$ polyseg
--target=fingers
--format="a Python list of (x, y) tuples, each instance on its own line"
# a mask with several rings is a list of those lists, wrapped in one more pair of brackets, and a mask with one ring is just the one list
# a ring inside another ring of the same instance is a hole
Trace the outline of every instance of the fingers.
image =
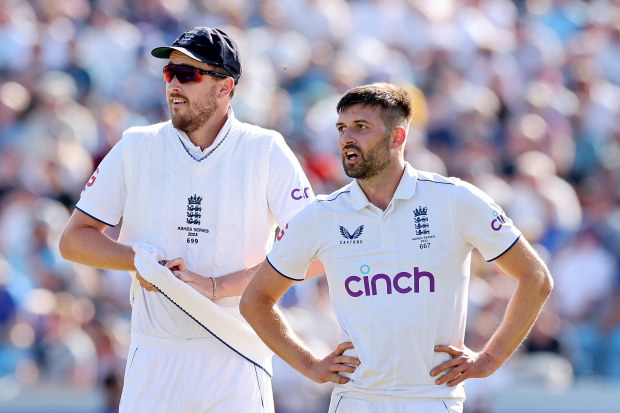
[(437, 352), (443, 352), (449, 354), (452, 358), (441, 363), (430, 371), (430, 376), (436, 376), (445, 373), (435, 380), (436, 385), (445, 384), (449, 386), (455, 386), (470, 377), (476, 377), (478, 354), (466, 348), (460, 349), (453, 346), (442, 345), (438, 345), (433, 349)]
[(165, 265), (167, 269), (174, 270), (186, 271), (186, 266), (183, 258), (182, 257), (178, 257), (167, 261)]
[(345, 384), (349, 382), (350, 380), (351, 379), (340, 375), (336, 373), (334, 373), (330, 375), (329, 381), (338, 384)]
[(331, 372), (328, 374), (327, 379), (320, 380), (319, 382), (325, 382), (327, 381), (339, 384), (344, 384), (349, 382), (350, 378), (344, 376), (339, 373), (354, 373), (356, 368), (354, 366), (350, 366), (339, 364), (335, 364), (330, 367)]
[(352, 342), (347, 341), (340, 343), (334, 352), (332, 352), (333, 360), (332, 362), (334, 363), (331, 369), (333, 371), (346, 372), (351, 373), (355, 371), (355, 366), (359, 366), (361, 362), (360, 359), (356, 357), (343, 355), (346, 350), (355, 348)]
[[(332, 354), (333, 359), (331, 361), (330, 371), (335, 372), (340, 372), (351, 373), (355, 372), (357, 365), (358, 367), (361, 363), (360, 359), (356, 357), (343, 355), (344, 352), (349, 349), (353, 349), (354, 347), (352, 342), (344, 342), (339, 344), (335, 351)], [(337, 375), (340, 377), (344, 378), (343, 376)]]
[(353, 363), (346, 363), (348, 364), (338, 363), (334, 364), (330, 369), (332, 371), (338, 373), (354, 373), (356, 369), (356, 367), (360, 364), (358, 360), (357, 362)]
[(355, 357), (347, 356), (339, 356), (334, 359), (334, 363), (336, 363), (339, 365), (356, 365), (354, 366), (360, 365), (361, 362), (360, 362), (359, 358)]
[(453, 346), (443, 345), (437, 345), (433, 348), (435, 352), (443, 352), (449, 354), (452, 358), (440, 364), (431, 370), (430, 373), (431, 376), (435, 376), (441, 373), (458, 365), (458, 361), (456, 358), (461, 352)]
[(456, 379), (451, 380), (446, 383), (448, 386), (453, 387), (469, 378), (469, 374), (467, 372), (463, 372), (456, 377)]
[(328, 381), (339, 384), (344, 384), (349, 382), (350, 378), (343, 376), (342, 373), (354, 373), (361, 362), (359, 358), (351, 356), (343, 355), (346, 350), (355, 348), (351, 342), (344, 342), (339, 344), (334, 351), (321, 360), (318, 360), (313, 369), (314, 371), (308, 376), (320, 384)]
[(175, 277), (180, 280), (187, 283), (195, 282), (200, 281), (203, 277), (198, 276), (190, 271), (184, 270), (183, 271), (177, 270), (173, 270), (172, 272)]
[(354, 348), (353, 343), (349, 341), (345, 342), (343, 342), (338, 345), (336, 349), (333, 353), (334, 354), (339, 356), (343, 354), (346, 350)]
[(148, 291), (155, 292), (159, 292), (159, 290), (150, 283), (143, 278), (140, 274), (137, 274), (136, 277), (141, 287)]
[(450, 369), (444, 374), (434, 382), (439, 385), (446, 384), (449, 386), (454, 386), (462, 381), (466, 378), (464, 374), (468, 367), (465, 363), (457, 363), (457, 365)]
[(459, 356), (463, 354), (463, 351), (453, 346), (445, 345), (437, 345), (433, 348), (435, 352), (443, 352), (455, 357)]
[(460, 359), (450, 359), (440, 364), (434, 368), (430, 371), (431, 376), (435, 376), (445, 371), (455, 367), (460, 363)]

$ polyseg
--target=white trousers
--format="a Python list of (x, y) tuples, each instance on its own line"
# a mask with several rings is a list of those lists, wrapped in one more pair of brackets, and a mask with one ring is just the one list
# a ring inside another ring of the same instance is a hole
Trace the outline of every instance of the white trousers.
[(274, 413), (271, 379), (267, 373), (214, 339), (178, 340), (160, 339), (132, 333), (132, 339), (126, 367), (124, 384), (119, 413), (149, 412), (154, 413)]
[(449, 399), (445, 400), (439, 399), (396, 399), (388, 397), (381, 399), (371, 401), (338, 395), (332, 395), (329, 409), (329, 413), (463, 413), (463, 401), (456, 399)]

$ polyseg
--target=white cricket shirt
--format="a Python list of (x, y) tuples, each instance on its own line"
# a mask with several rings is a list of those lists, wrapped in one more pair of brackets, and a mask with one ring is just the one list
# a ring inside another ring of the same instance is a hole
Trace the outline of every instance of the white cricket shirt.
[[(203, 151), (193, 145), (186, 135), (173, 127), (170, 121), (150, 126), (130, 128), (102, 161), (86, 186), (76, 207), (83, 212), (113, 227), (123, 218), (119, 241), (125, 243), (143, 242), (158, 247), (167, 259), (183, 256), (188, 269), (204, 276), (216, 277), (254, 266), (264, 259), (272, 244), (276, 225), (285, 226), (292, 216), (314, 199), (309, 183), (299, 163), (281, 135), (276, 132), (239, 122), (230, 109), (229, 117), (211, 146)], [(163, 338), (196, 338), (211, 335), (162, 295), (137, 288), (132, 307), (132, 329), (146, 335)], [(218, 300), (218, 304), (238, 317), (238, 297)]]
[(312, 260), (320, 260), (325, 268), (333, 306), (345, 339), (353, 342), (357, 354), (361, 362), (348, 384), (335, 386), (335, 392), (362, 398), (383, 395), (398, 397), (465, 398), (462, 384), (454, 388), (436, 385), (429, 371), (450, 357), (446, 353), (434, 353), (434, 344), (462, 346), (465, 332), (471, 252), (476, 247), (489, 262), (501, 255), (515, 243), (520, 234), (498, 205), (476, 187), (463, 181), (416, 170), (408, 164), (391, 202), (384, 211), (370, 203), (356, 181), (328, 196), (319, 198), (294, 217), (279, 235), (268, 257), (269, 262), (283, 276), (297, 280), (304, 279), (306, 269)]

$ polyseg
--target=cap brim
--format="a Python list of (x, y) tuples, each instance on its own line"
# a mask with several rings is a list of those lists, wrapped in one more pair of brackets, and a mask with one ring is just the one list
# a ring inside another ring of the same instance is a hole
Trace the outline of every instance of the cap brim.
[(186, 55), (191, 58), (201, 62), (218, 65), (218, 63), (199, 55), (194, 53), (186, 48), (175, 46), (164, 46), (155, 48), (151, 51), (151, 55), (157, 58), (168, 59), (172, 51), (177, 51)]

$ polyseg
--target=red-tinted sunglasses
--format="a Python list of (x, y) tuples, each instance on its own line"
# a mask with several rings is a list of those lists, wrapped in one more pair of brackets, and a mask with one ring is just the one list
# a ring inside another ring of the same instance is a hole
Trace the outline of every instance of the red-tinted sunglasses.
[(186, 65), (167, 64), (163, 69), (164, 78), (167, 83), (170, 83), (175, 76), (181, 83), (196, 82), (201, 82), (203, 78), (203, 75), (208, 75), (213, 77), (222, 78), (230, 77), (229, 75), (210, 70), (205, 70)]

